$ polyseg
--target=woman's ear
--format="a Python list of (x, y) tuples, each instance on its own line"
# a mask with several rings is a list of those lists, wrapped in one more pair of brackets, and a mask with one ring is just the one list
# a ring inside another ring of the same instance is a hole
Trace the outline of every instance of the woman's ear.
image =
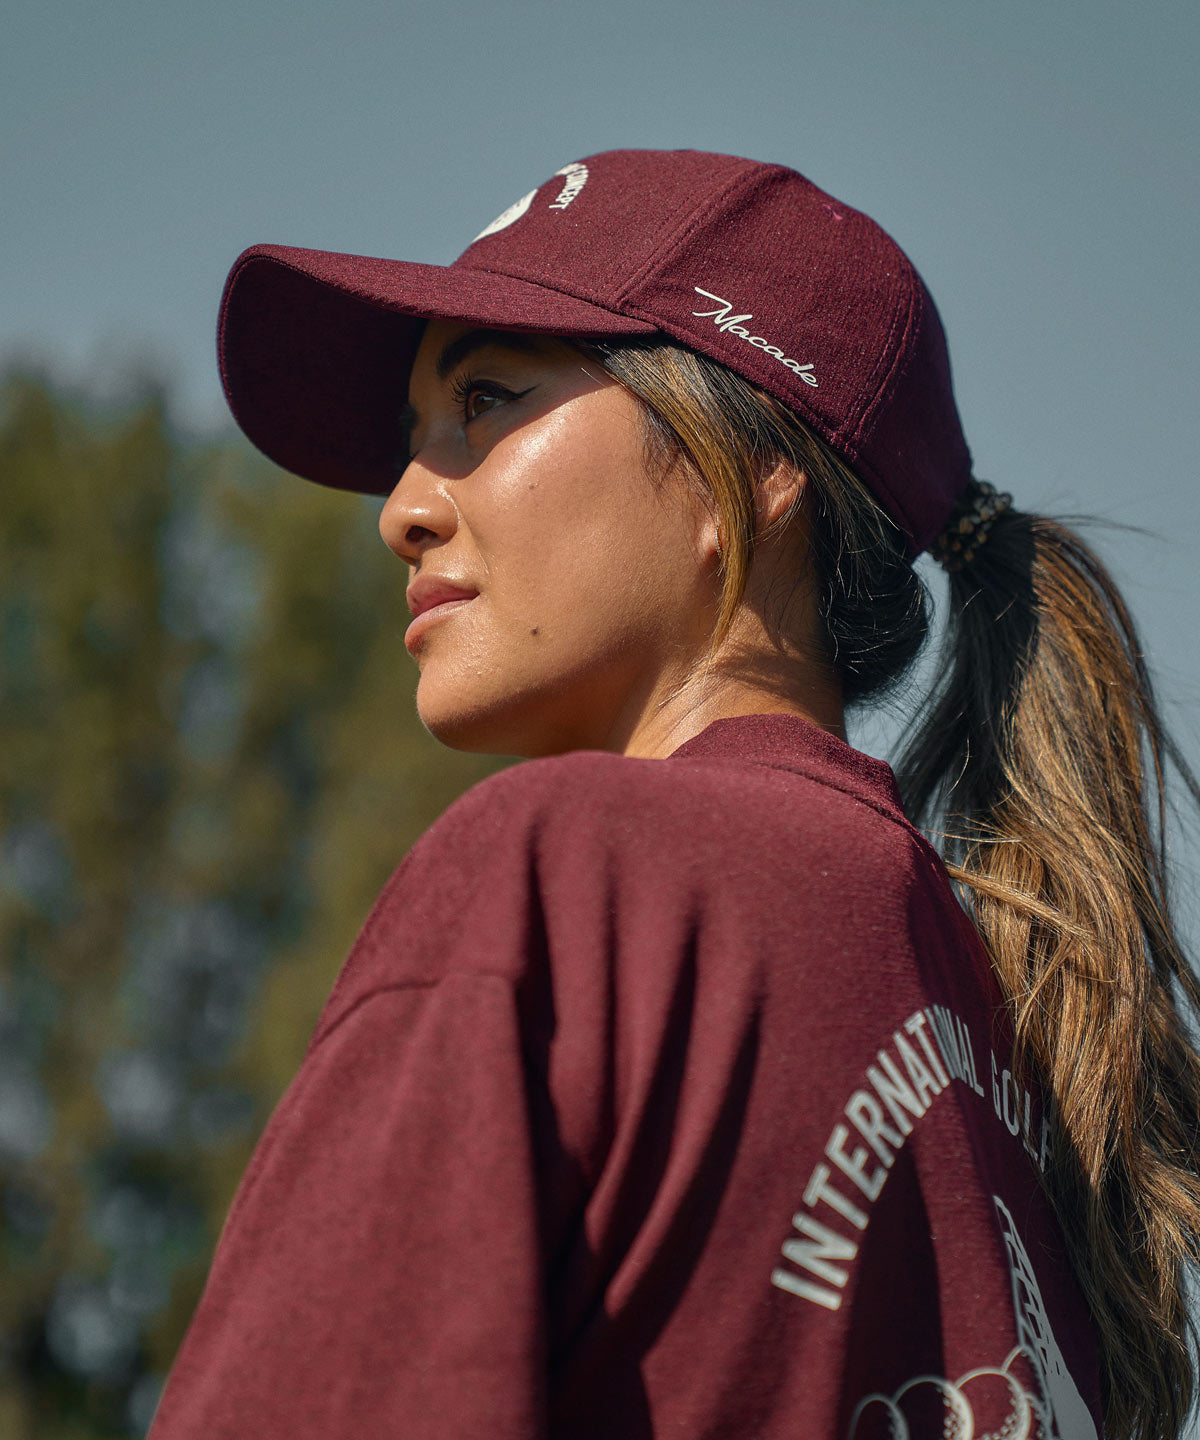
[(799, 503), (806, 483), (805, 475), (783, 459), (779, 459), (761, 476), (756, 492), (756, 518), (759, 537), (779, 527)]
[(697, 557), (702, 566), (718, 563), (725, 548), (726, 540), (722, 523), (715, 503), (694, 494), (691, 498), (693, 531)]
[(705, 523), (704, 532), (704, 552), (706, 557), (719, 562), (726, 549), (726, 539), (721, 522), (714, 513)]

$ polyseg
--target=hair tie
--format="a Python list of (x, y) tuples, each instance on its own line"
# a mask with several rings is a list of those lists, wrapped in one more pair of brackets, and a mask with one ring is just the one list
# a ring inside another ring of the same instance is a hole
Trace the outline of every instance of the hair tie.
[(970, 564), (979, 548), (986, 540), (990, 529), (997, 517), (1012, 506), (1012, 495), (999, 492), (989, 482), (971, 479), (960, 496), (945, 527), (929, 546), (930, 555), (948, 572), (956, 572)]

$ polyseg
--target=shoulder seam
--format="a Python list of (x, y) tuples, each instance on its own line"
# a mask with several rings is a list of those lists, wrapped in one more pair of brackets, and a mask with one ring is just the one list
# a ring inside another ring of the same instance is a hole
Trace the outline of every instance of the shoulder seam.
[(319, 1024), (306, 1052), (310, 1056), (348, 1019), (373, 999), (388, 993), (436, 989), (447, 980), (458, 978), (499, 980), (511, 986), (513, 982), (512, 977), (502, 973), (483, 970), (459, 971), (430, 980), (396, 981), (374, 986), (355, 998), (351, 1004), (326, 1026)]

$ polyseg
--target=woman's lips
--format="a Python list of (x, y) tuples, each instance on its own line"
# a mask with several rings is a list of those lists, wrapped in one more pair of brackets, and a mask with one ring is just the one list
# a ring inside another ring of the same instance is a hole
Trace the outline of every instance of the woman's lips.
[(449, 599), (421, 610), (407, 628), (404, 638), (405, 647), (411, 653), (415, 653), (415, 647), (427, 629), (453, 612), (471, 603), (477, 596), (472, 595)]

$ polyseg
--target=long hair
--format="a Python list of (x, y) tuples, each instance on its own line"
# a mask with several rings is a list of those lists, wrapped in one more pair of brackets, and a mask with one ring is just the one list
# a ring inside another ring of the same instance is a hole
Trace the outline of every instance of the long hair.
[[(1170, 916), (1164, 841), (1165, 771), (1173, 763), (1190, 797), (1200, 804), (1200, 789), (1162, 726), (1132, 620), (1103, 563), (1069, 528), (1013, 509), (1000, 515), (972, 563), (952, 576), (943, 678), (915, 723), (896, 772), (910, 817), (941, 839), (943, 855), (980, 932), (1011, 1013), (1019, 1061), (1038, 1078), (1061, 1139), (1044, 1179), (1098, 1334), (1106, 1434), (1117, 1440), (1176, 1440), (1191, 1405), (1196, 1383), (1183, 1277), (1200, 1258), (1200, 1058), (1187, 1030), (1200, 1014), (1200, 990)], [(657, 475), (680, 469), (708, 496), (721, 530), (722, 591), (716, 638), (725, 636), (744, 593), (755, 546), (755, 489), (766, 467), (784, 460), (805, 477), (798, 504), (806, 504), (827, 654), (849, 706), (886, 691), (906, 672), (928, 634), (928, 594), (907, 558), (904, 537), (848, 466), (785, 407), (727, 369), (684, 348), (652, 340), (579, 346), (642, 403), (648, 459)]]

